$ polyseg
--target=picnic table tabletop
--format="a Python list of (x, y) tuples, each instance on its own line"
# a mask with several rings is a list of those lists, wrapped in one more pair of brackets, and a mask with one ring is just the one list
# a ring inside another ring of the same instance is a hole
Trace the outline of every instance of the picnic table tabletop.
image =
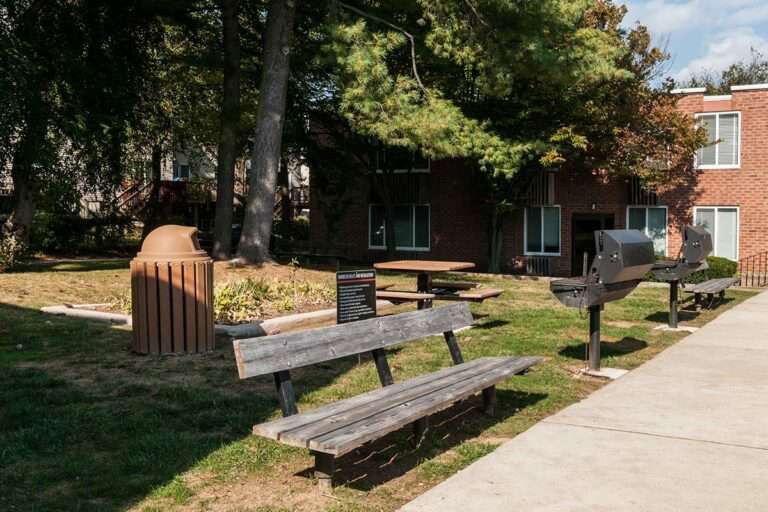
[(377, 263), (374, 264), (374, 268), (381, 270), (389, 270), (424, 273), (440, 272), (444, 272), (471, 269), (475, 267), (475, 263), (465, 262), (445, 261), (423, 260), (399, 260)]

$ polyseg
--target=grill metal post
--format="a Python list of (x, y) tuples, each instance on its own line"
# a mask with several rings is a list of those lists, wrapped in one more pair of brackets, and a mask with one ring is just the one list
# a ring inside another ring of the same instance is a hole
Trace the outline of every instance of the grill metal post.
[(675, 329), (678, 327), (678, 294), (679, 280), (670, 281), (670, 297), (669, 301), (670, 305), (669, 318), (669, 327)]
[(601, 305), (589, 306), (589, 329), (590, 333), (589, 348), (589, 366), (591, 371), (599, 371), (601, 367), (600, 362), (600, 315)]

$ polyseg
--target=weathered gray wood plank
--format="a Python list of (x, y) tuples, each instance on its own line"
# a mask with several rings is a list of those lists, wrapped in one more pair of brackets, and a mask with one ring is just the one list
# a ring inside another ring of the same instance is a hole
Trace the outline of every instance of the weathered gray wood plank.
[(321, 421), (338, 414), (343, 414), (350, 410), (354, 410), (382, 397), (403, 394), (407, 396), (419, 396), (422, 389), (434, 389), (442, 379), (449, 378), (453, 375), (474, 370), (479, 365), (484, 364), (482, 358), (467, 363), (442, 369), (436, 372), (424, 375), (383, 388), (373, 390), (369, 392), (329, 404), (292, 416), (279, 419), (254, 426), (253, 433), (276, 440), (282, 440), (281, 433), (300, 428), (306, 425)]
[(711, 294), (720, 292), (732, 286), (739, 281), (737, 278), (720, 278), (716, 279), (713, 279), (693, 285), (693, 286), (685, 290), (691, 293), (706, 293)]
[(460, 381), (455, 385), (444, 388), (434, 393), (428, 394), (411, 401), (403, 403), (396, 407), (387, 409), (362, 421), (352, 424), (309, 441), (309, 449), (337, 455), (342, 455), (367, 442), (378, 438), (426, 416), (451, 406), (455, 402), (506, 379), (509, 376), (520, 372), (539, 362), (541, 358), (535, 357), (507, 358), (508, 363), (477, 375), (473, 378)]
[(322, 420), (310, 423), (298, 428), (280, 433), (279, 440), (293, 444), (307, 446), (311, 440), (360, 422), (372, 416), (379, 415), (384, 411), (396, 408), (425, 396), (433, 394), (439, 391), (476, 378), (476, 376), (495, 371), (498, 367), (507, 366), (510, 362), (505, 358), (480, 358), (478, 363), (457, 366), (469, 366), (462, 371), (453, 373), (437, 380), (403, 389), (395, 393), (386, 393), (390, 388), (380, 390), (381, 392), (374, 395), (368, 403), (335, 414)]
[(465, 327), (472, 324), (472, 316), (467, 304), (457, 304), (444, 307), (422, 310), (327, 327), (265, 337), (233, 341), (240, 379), (295, 368), (370, 351)]

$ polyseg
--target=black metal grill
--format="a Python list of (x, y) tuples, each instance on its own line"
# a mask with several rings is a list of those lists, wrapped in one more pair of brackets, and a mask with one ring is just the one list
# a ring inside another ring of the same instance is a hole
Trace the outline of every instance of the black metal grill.
[(668, 323), (669, 327), (674, 329), (678, 328), (678, 289), (681, 281), (692, 273), (709, 268), (705, 258), (711, 253), (713, 248), (711, 234), (701, 227), (688, 225), (683, 232), (683, 242), (678, 257), (675, 261), (658, 262), (653, 267), (653, 274), (656, 279), (669, 282), (670, 286), (670, 309)]
[(655, 260), (652, 241), (638, 230), (604, 230), (595, 232), (597, 254), (586, 277), (553, 280), (550, 285), (550, 289), (564, 305), (571, 307), (592, 307), (623, 298), (632, 291), (652, 267)]
[(590, 370), (600, 371), (600, 311), (605, 303), (623, 298), (636, 288), (645, 275), (653, 266), (655, 259), (652, 241), (638, 230), (603, 230), (595, 232), (596, 254), (589, 272), (585, 277), (553, 280), (550, 284), (550, 289), (563, 304), (569, 307), (588, 307), (590, 316), (590, 346), (589, 350)]
[(680, 281), (694, 272), (709, 268), (706, 262), (706, 258), (713, 250), (711, 234), (703, 228), (699, 226), (686, 226), (683, 232), (683, 243), (676, 261), (657, 262), (653, 267), (653, 273), (655, 278), (665, 281)]

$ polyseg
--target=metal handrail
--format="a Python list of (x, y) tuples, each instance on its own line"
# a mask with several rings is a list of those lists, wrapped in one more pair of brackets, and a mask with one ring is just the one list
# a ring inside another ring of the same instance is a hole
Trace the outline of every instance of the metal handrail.
[(738, 263), (739, 282), (737, 286), (744, 287), (751, 287), (756, 288), (768, 286), (768, 251), (761, 252), (741, 259)]

